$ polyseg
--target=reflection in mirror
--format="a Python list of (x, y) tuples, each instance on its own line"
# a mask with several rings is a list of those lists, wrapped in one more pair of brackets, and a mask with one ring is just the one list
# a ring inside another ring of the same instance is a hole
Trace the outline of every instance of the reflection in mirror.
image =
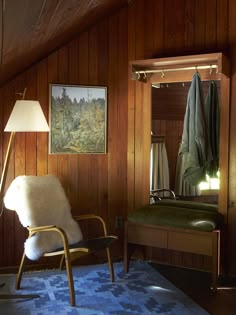
[[(184, 128), (184, 121), (186, 112), (188, 95), (191, 84), (191, 82), (177, 82), (173, 83), (152, 83), (152, 105), (151, 146), (150, 169), (150, 190), (164, 188), (173, 190), (177, 199), (181, 199), (211, 203), (218, 203), (219, 181), (218, 160), (217, 163), (217, 170), (212, 172), (208, 170), (204, 180), (198, 181), (199, 184), (192, 184), (184, 179), (184, 170), (183, 155), (179, 154)], [(212, 81), (201, 81), (205, 111), (209, 115), (209, 104), (206, 105), (207, 95), (209, 95), (209, 87)], [(217, 119), (210, 120), (206, 116), (207, 124), (208, 131), (210, 126), (215, 123)], [(218, 97), (220, 100), (220, 80), (215, 81), (217, 89)], [(212, 140), (208, 133), (208, 140), (207, 149), (211, 148), (210, 144)], [(217, 130), (217, 139), (212, 139), (218, 143), (219, 139), (219, 133)], [(218, 125), (213, 125), (215, 131)], [(213, 147), (213, 152), (215, 157), (215, 152)], [(207, 154), (209, 159), (210, 153)]]

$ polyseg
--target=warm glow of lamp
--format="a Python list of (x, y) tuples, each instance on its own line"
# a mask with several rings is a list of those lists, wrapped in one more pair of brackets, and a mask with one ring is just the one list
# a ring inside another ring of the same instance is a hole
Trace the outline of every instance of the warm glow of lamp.
[(49, 127), (46, 120), (40, 105), (38, 101), (28, 100), (17, 100), (15, 104), (11, 114), (4, 130), (4, 131), (17, 132), (49, 132)]
[[(2, 199), (6, 178), (7, 171), (10, 157), (11, 151), (15, 136), (16, 132), (49, 132), (49, 127), (46, 120), (41, 107), (38, 101), (27, 100), (21, 99), (23, 100), (17, 100), (12, 111), (5, 128), (4, 131), (11, 133), (7, 149), (1, 178), (0, 187), (0, 197), (2, 201)], [(23, 95), (23, 99), (25, 94), (26, 90), (25, 88)]]

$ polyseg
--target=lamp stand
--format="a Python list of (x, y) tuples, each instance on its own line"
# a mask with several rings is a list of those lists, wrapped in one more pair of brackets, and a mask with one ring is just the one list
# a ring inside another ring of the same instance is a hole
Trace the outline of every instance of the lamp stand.
[[(12, 149), (15, 137), (15, 132), (11, 132), (6, 153), (1, 179), (0, 186), (0, 201), (3, 202), (4, 189), (5, 185), (7, 172)], [(40, 295), (18, 294), (0, 294), (0, 299), (9, 299), (28, 298), (38, 298), (39, 296)], [(26, 89), (24, 89), (24, 91), (22, 94), (22, 99), (24, 99), (26, 91)], [(6, 284), (2, 283), (0, 284), (0, 288), (4, 287), (4, 285)]]
[(0, 187), (0, 198), (1, 202), (3, 200), (4, 190), (6, 179), (7, 171), (9, 164), (10, 157), (15, 137), (15, 132), (11, 132), (9, 141), (5, 158), (2, 174), (1, 178)]

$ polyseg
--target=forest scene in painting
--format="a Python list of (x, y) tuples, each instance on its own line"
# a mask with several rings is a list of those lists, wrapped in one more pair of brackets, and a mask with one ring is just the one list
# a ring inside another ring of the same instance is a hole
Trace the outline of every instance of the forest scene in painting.
[(106, 87), (86, 87), (74, 86), (52, 85), (50, 87), (51, 102), (50, 107), (50, 154), (63, 154), (67, 153), (71, 154), (76, 153), (106, 153)]

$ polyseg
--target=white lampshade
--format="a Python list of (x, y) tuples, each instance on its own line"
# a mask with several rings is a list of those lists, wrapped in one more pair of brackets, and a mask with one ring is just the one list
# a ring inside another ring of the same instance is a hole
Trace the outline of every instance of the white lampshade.
[(4, 130), (4, 131), (15, 132), (49, 132), (49, 127), (44, 115), (41, 107), (38, 101), (28, 100), (17, 100), (15, 104), (11, 114)]

